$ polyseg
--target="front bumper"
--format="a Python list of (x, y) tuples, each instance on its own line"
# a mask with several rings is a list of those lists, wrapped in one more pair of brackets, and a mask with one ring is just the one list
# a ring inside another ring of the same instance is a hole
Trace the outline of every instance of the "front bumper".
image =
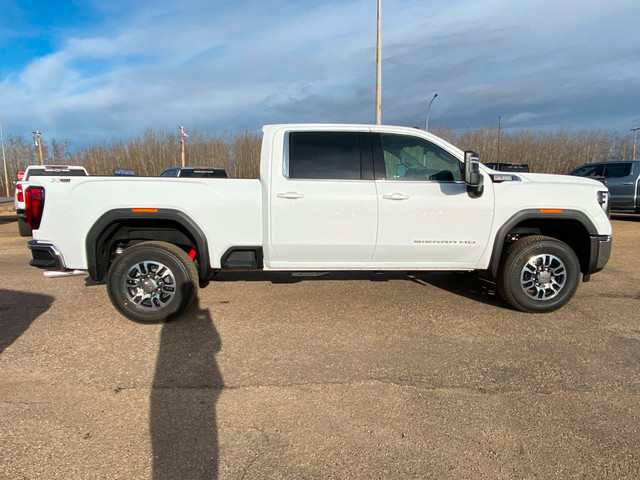
[(32, 259), (29, 265), (39, 268), (50, 270), (66, 270), (66, 265), (63, 257), (60, 251), (52, 243), (41, 243), (36, 240), (32, 240), (28, 242), (28, 247), (32, 253)]
[(611, 252), (612, 242), (612, 237), (609, 235), (597, 235), (595, 236), (591, 236), (590, 241), (590, 256), (589, 263), (586, 274), (589, 275), (601, 271), (609, 260)]

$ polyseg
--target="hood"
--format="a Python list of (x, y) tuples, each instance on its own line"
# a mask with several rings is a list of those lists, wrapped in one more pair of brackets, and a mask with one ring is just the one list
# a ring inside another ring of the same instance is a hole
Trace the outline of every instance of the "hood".
[(526, 173), (518, 173), (517, 176), (524, 180), (539, 183), (571, 184), (574, 185), (579, 184), (597, 186), (604, 188), (606, 188), (600, 181), (585, 177), (564, 175), (550, 174)]

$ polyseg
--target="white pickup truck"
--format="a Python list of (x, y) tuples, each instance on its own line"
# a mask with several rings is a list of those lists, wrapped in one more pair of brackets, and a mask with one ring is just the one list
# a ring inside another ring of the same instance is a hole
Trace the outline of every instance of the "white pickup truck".
[(20, 236), (32, 236), (32, 231), (26, 220), (24, 192), (28, 186), (31, 178), (37, 176), (88, 176), (87, 170), (81, 166), (57, 165), (29, 165), (24, 172), (19, 172), (18, 176), (19, 180), (13, 183), (15, 188), (14, 193), (14, 208), (16, 212), (19, 231)]
[(291, 125), (264, 126), (259, 179), (200, 179), (100, 177), (33, 178), (27, 193), (27, 217), (33, 229), (32, 266), (60, 271), (87, 270), (93, 281), (106, 281), (111, 302), (123, 315), (141, 322), (163, 321), (186, 310), (201, 286), (223, 269), (259, 269), (272, 271), (325, 272), (338, 270), (475, 271), (496, 282), (498, 293), (516, 309), (528, 312), (549, 312), (564, 306), (573, 296), (580, 282), (604, 267), (610, 255), (612, 230), (608, 215), (609, 193), (601, 182), (576, 177), (493, 171), (481, 165), (473, 151), (462, 151), (434, 135), (413, 128), (364, 125)]

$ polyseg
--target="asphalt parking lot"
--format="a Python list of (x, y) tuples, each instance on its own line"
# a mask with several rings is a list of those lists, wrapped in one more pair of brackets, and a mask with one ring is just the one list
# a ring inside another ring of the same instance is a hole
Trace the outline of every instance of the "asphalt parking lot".
[(289, 275), (224, 273), (199, 293), (198, 303), (180, 318), (163, 325), (141, 325), (122, 318), (109, 303), (105, 285), (89, 283), (84, 276), (49, 279), (27, 264), (31, 256), (11, 214), (3, 215), (0, 223), (0, 479), (86, 479), (445, 478), (640, 478), (640, 470), (640, 217), (614, 217), (614, 247), (609, 266), (581, 287), (569, 306), (545, 316), (514, 312), (495, 295), (492, 285), (463, 274), (335, 274), (316, 279), (293, 278)]

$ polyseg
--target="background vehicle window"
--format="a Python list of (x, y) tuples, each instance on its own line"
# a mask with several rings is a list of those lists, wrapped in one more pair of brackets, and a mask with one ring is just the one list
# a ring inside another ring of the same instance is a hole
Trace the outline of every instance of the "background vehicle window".
[(23, 180), (28, 180), (32, 176), (87, 176), (84, 170), (45, 170), (40, 169), (34, 170), (29, 172)]
[(361, 169), (359, 139), (360, 134), (356, 132), (290, 132), (289, 137), (289, 167), (288, 178), (305, 179), (361, 179)]
[(405, 135), (382, 134), (381, 139), (385, 165), (386, 177), (389, 180), (443, 181), (462, 181), (460, 161), (447, 151), (423, 139)]
[(604, 166), (601, 164), (588, 164), (578, 168), (569, 174), (576, 176), (603, 176), (603, 172)]
[(631, 171), (632, 163), (614, 163), (612, 164), (605, 165), (604, 174), (605, 178), (619, 178), (626, 177), (631, 175)]

